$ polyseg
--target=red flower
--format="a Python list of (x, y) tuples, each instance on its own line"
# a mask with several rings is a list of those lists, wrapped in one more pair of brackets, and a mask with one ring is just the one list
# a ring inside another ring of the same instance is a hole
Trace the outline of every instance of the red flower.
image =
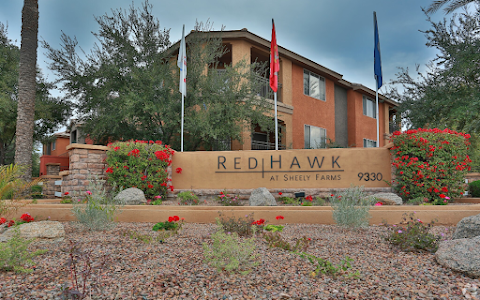
[(178, 167), (180, 168), (176, 168), (176, 173), (181, 174), (182, 172), (182, 168)]
[(313, 201), (312, 196), (310, 195), (306, 197), (305, 198), (305, 199), (311, 202)]
[(174, 221), (174, 217), (170, 216), (168, 219), (168, 222), (173, 222)]
[(65, 192), (64, 194), (65, 196), (69, 195), (69, 192)]
[(448, 188), (446, 187), (442, 187), (441, 191), (442, 189), (442, 192), (448, 192)]
[(113, 173), (113, 169), (110, 167), (109, 166), (105, 172), (108, 173)]
[(5, 222), (6, 224), (6, 219), (2, 217), (1, 219), (0, 217), (0, 225), (4, 224)]
[(116, 146), (118, 147), (114, 147), (114, 151), (116, 151), (120, 149), (120, 147)]
[(174, 190), (174, 186), (170, 186), (170, 189), (173, 193)]
[(283, 221), (284, 217), (280, 215), (278, 216), (276, 216), (276, 218), (277, 220), (282, 219)]
[(277, 194), (281, 196), (281, 195), (284, 193), (280, 192)]
[(311, 238), (308, 238), (309, 241), (311, 241)]
[(153, 185), (149, 184), (148, 185), (149, 190), (150, 189), (154, 187)]
[(178, 221), (181, 219), (177, 216), (173, 216), (174, 220), (174, 221)]
[(447, 197), (443, 194), (440, 194), (439, 196), (440, 198), (444, 198)]
[(439, 193), (439, 191), (436, 187), (434, 190), (435, 193)]
[(263, 219), (259, 219), (259, 220), (252, 222), (252, 225), (264, 225), (265, 220)]
[(10, 220), (7, 226), (7, 227), (11, 227), (11, 226), (15, 225), (15, 221), (14, 220)]
[(184, 221), (186, 219), (182, 217), (181, 220)]
[(34, 219), (30, 214), (26, 213), (24, 214), (19, 218), (23, 221), (28, 223), (29, 222), (35, 221), (34, 220)]

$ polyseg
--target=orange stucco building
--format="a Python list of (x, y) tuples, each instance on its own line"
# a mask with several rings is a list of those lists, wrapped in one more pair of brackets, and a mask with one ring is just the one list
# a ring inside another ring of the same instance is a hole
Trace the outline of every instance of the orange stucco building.
[[(281, 135), (280, 139), (281, 149), (325, 148), (329, 144), (334, 144), (341, 147), (375, 147), (377, 138), (376, 126), (375, 91), (357, 83), (352, 83), (344, 80), (342, 75), (280, 46), (279, 45), (280, 68), (279, 77), (278, 106), (278, 119)], [(234, 65), (241, 60), (269, 62), (270, 41), (253, 34), (246, 29), (233, 31), (212, 32), (221, 38), (228, 51), (221, 59), (222, 63)], [(262, 133), (256, 124), (251, 124), (251, 129), (243, 133), (243, 143), (232, 141), (230, 150), (269, 150), (274, 149), (274, 134)], [(379, 94), (379, 146), (383, 146), (387, 143), (392, 119), (398, 105), (395, 101)], [(267, 76), (258, 79), (265, 83), (265, 88), (258, 94), (272, 103), (272, 117), (273, 115), (273, 95), (268, 86), (268, 73)]]

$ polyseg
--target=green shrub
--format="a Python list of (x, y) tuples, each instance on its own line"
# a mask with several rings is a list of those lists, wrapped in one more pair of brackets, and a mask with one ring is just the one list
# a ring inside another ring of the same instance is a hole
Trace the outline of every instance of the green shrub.
[[(236, 271), (243, 275), (251, 272), (251, 268), (259, 264), (256, 261), (257, 257), (254, 253), (255, 249), (255, 238), (254, 236), (248, 239), (242, 239), (234, 232), (225, 233), (220, 223), (216, 223), (219, 225), (218, 231), (212, 234), (211, 238), (213, 242), (210, 247), (207, 243), (203, 243), (205, 263), (210, 265), (220, 271), (234, 272)], [(252, 226), (251, 231), (255, 234), (255, 226)]]
[(43, 253), (47, 252), (47, 250), (38, 250), (32, 253), (27, 249), (33, 240), (28, 240), (21, 237), (20, 229), (17, 225), (13, 227), (14, 232), (12, 238), (5, 242), (0, 244), (0, 269), (6, 271), (11, 271), (28, 273), (33, 270), (25, 267), (25, 265), (33, 264), (32, 258)]
[(428, 200), (428, 198), (420, 197), (416, 197), (418, 198), (415, 198), (407, 200), (407, 204), (414, 205), (420, 205), (425, 203), (426, 202), (425, 200), (429, 201)]
[(253, 213), (245, 216), (244, 218), (240, 217), (236, 219), (235, 217), (231, 216), (227, 218), (222, 212), (219, 212), (219, 218), (217, 218), (217, 223), (222, 227), (225, 232), (234, 232), (241, 236), (249, 236), (253, 234), (252, 227), (252, 223), (256, 222), (253, 217)]
[(476, 198), (480, 197), (480, 180), (476, 180), (478, 181), (474, 181), (470, 183), (469, 184), (469, 191), (472, 196), (472, 197), (476, 197)]
[(327, 205), (326, 201), (324, 201), (326, 200), (320, 197), (315, 197), (314, 201), (314, 205), (319, 206), (323, 206)]
[(428, 224), (424, 224), (420, 219), (415, 218), (414, 212), (409, 215), (405, 212), (403, 215), (403, 221), (399, 226), (393, 225), (385, 225), (389, 228), (389, 232), (385, 239), (392, 244), (398, 246), (402, 251), (409, 252), (413, 252), (426, 251), (434, 253), (438, 248), (438, 242), (441, 238), (441, 236), (436, 236), (430, 233), (430, 228), (436, 223), (433, 221)]
[(297, 199), (289, 197), (283, 196), (285, 197), (279, 197), (278, 200), (284, 204), (287, 205), (298, 205), (299, 203), (299, 201)]
[[(338, 264), (334, 266), (330, 261), (304, 252), (299, 254), (300, 257), (308, 259), (311, 264), (315, 267), (314, 276), (315, 276), (321, 273), (327, 275), (329, 275), (335, 278), (339, 275), (342, 275), (342, 273), (347, 271), (351, 266), (352, 259), (347, 256)], [(347, 277), (353, 277), (358, 278), (360, 274), (357, 270), (355, 273), (346, 273)]]
[(35, 185), (31, 187), (31, 195), (32, 199), (43, 199), (44, 195), (42, 194), (43, 190), (43, 186), (39, 185)]
[(177, 198), (179, 199), (179, 203), (182, 205), (197, 205), (199, 204), (199, 200), (197, 195), (190, 191), (184, 191), (177, 194)]
[[(30, 191), (32, 187), (38, 185), (42, 180), (38, 178), (27, 183), (21, 177), (26, 168), (25, 166), (21, 166), (12, 164), (10, 165), (6, 165), (0, 166), (0, 216), (7, 216), (10, 212), (15, 211), (19, 208), (26, 205), (26, 203), (21, 203), (19, 200), (30, 197)], [(8, 201), (2, 201), (4, 200), (10, 200)]]
[(353, 186), (335, 195), (330, 196), (330, 202), (333, 209), (333, 218), (338, 225), (350, 227), (365, 227), (369, 225), (369, 220), (370, 216), (369, 211), (373, 202), (371, 198), (366, 195), (363, 190), (363, 186)]
[(147, 199), (153, 199), (157, 195), (166, 196), (168, 186), (172, 191), (174, 187), (170, 185), (166, 168), (172, 164), (171, 155), (172, 157), (175, 151), (163, 144), (159, 141), (155, 142), (137, 141), (120, 142), (114, 143), (109, 145), (106, 162), (108, 166), (106, 172), (108, 176), (108, 182), (112, 184), (115, 183), (122, 188), (137, 187), (143, 191)]
[(391, 153), (394, 160), (392, 164), (395, 168), (395, 179), (392, 184), (396, 192), (406, 201), (420, 197), (427, 198), (429, 203), (444, 204), (453, 201), (454, 197), (460, 196), (464, 191), (464, 179), (467, 172), (471, 169), (470, 165), (471, 161), (467, 153), (470, 135), (453, 131), (448, 129), (443, 130), (435, 129), (423, 129), (419, 128), (401, 133), (397, 131), (392, 134), (392, 141), (394, 145), (391, 149)]
[(120, 209), (123, 204), (114, 199), (115, 193), (115, 186), (110, 193), (107, 193), (104, 185), (104, 181), (97, 178), (92, 179), (89, 175), (89, 183), (87, 188), (88, 190), (82, 196), (85, 198), (82, 199), (78, 196), (73, 197), (78, 199), (72, 201), (73, 206), (72, 211), (78, 222), (88, 229), (91, 230), (108, 230), (113, 228), (117, 225), (114, 220), (115, 215), (119, 213)]

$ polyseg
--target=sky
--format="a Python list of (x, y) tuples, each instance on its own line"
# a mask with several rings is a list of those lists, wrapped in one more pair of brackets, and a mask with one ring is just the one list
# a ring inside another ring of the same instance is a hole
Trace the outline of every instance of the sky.
[[(374, 45), (373, 12), (376, 11), (379, 29), (384, 85), (379, 92), (384, 92), (388, 82), (395, 78), (399, 67), (415, 70), (416, 63), (423, 66), (435, 58), (436, 50), (427, 47), (425, 35), (418, 30), (429, 30), (431, 26), (421, 8), (429, 6), (433, 0), (300, 0), (296, 1), (274, 0), (195, 0), (167, 1), (149, 0), (153, 7), (153, 14), (159, 19), (161, 27), (171, 29), (170, 36), (172, 44), (181, 38), (182, 25), (185, 24), (186, 32), (192, 30), (196, 21), (205, 21), (209, 19), (217, 31), (224, 25), (226, 30), (239, 30), (245, 27), (251, 32), (268, 40), (271, 38), (271, 18), (275, 19), (277, 43), (283, 47), (343, 75), (344, 80), (356, 83), (360, 83), (375, 90), (375, 82), (373, 70), (373, 51)], [(59, 48), (61, 32), (77, 39), (81, 47), (88, 53), (96, 41), (92, 33), (98, 31), (99, 27), (93, 16), (111, 15), (111, 9), (126, 8), (133, 4), (131, 0), (39, 0), (39, 41), (44, 40), (55, 48)], [(20, 47), (22, 0), (0, 0), (0, 22), (8, 26), (8, 36)], [(39, 47), (37, 63), (49, 80), (55, 80), (54, 76), (47, 68), (45, 49)], [(439, 11), (432, 16), (433, 21), (439, 21), (445, 17), (444, 11)], [(138, 8), (143, 1), (135, 0), (134, 5)]]

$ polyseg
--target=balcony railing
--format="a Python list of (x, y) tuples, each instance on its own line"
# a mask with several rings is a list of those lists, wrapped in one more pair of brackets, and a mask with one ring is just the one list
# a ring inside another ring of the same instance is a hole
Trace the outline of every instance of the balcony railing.
[[(259, 85), (257, 95), (268, 99), (274, 100), (274, 93), (271, 89), (269, 83), (269, 78), (266, 78), (256, 74), (254, 75)], [(278, 102), (282, 102), (282, 101), (280, 97), (282, 85), (281, 83), (278, 83), (277, 100)]]
[[(275, 143), (274, 143), (259, 141), (252, 140), (251, 150), (275, 150)], [(279, 150), (283, 150), (286, 149), (285, 145), (281, 144), (279, 144)]]

